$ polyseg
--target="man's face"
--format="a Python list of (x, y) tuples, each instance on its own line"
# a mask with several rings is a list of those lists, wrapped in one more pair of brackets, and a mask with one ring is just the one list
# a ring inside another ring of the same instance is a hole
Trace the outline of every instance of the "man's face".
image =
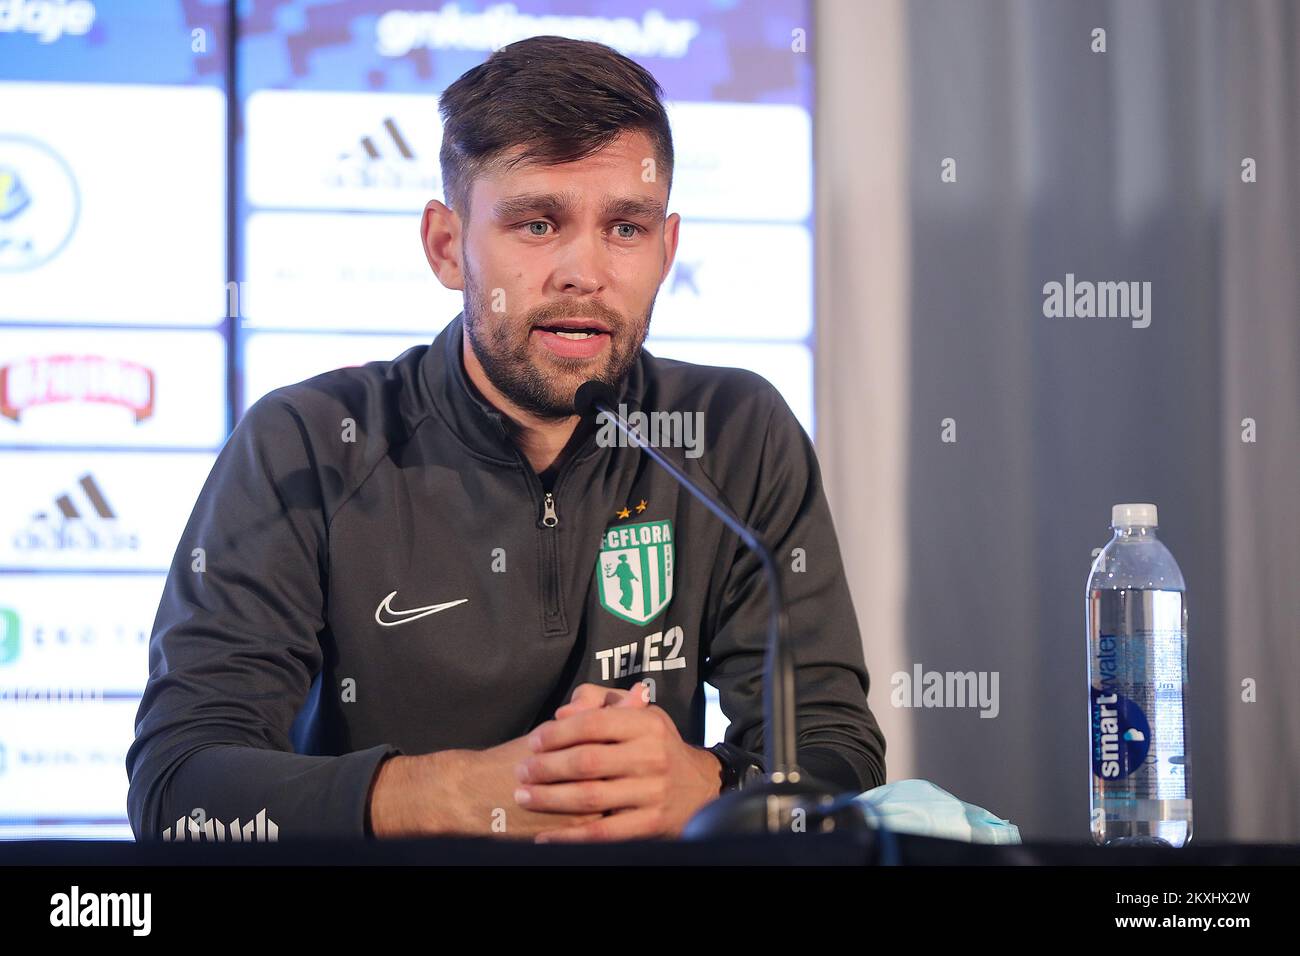
[(643, 132), (628, 133), (590, 157), (560, 166), (523, 165), (482, 175), (471, 186), (468, 221), (462, 221), (462, 270), (464, 278), (465, 328), (475, 355), (492, 385), (517, 406), (544, 419), (574, 415), (573, 394), (584, 381), (596, 378), (616, 389), (633, 366), (645, 339), (657, 290), (670, 268), (676, 244), (678, 216), (665, 217), (668, 188), (661, 176), (647, 182), (645, 161), (655, 156), (650, 139)]

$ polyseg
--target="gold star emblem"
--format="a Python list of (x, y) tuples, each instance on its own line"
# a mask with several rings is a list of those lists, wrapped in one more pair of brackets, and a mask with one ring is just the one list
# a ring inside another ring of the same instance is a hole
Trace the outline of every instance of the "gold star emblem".
[(647, 506), (647, 502), (643, 499), (636, 505), (636, 511), (639, 513), (644, 511)]
[(630, 516), (630, 512), (628, 508), (624, 507), (622, 510), (616, 513), (616, 517), (620, 519), (624, 519)]

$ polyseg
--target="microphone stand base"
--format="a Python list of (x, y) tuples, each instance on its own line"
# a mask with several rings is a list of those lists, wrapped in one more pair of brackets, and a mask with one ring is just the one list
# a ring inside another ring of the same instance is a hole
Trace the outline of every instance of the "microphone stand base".
[(774, 782), (767, 778), (741, 790), (728, 793), (701, 808), (687, 823), (682, 833), (684, 839), (705, 839), (725, 836), (794, 833), (821, 833), (863, 831), (871, 828), (866, 813), (851, 794), (841, 794), (831, 786), (805, 776), (799, 783)]

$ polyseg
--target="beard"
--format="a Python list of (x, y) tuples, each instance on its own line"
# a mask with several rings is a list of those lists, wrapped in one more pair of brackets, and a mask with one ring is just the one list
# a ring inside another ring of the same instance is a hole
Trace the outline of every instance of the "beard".
[[(617, 392), (637, 360), (647, 334), (654, 303), (653, 295), (643, 318), (628, 318), (600, 302), (553, 302), (519, 315), (491, 311), (489, 300), (466, 265), (464, 269), (464, 327), (479, 362), (492, 385), (517, 407), (546, 420), (564, 419), (575, 415), (574, 396), (578, 387), (588, 380), (598, 380)], [(582, 317), (602, 320), (609, 328), (608, 345), (601, 356), (593, 359), (571, 358), (555, 355), (540, 346), (541, 359), (536, 359), (531, 330), (557, 318)]]

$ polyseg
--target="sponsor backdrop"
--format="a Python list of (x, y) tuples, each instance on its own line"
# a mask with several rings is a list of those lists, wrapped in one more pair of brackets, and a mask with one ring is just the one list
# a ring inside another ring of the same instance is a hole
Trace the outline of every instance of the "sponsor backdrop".
[[(0, 694), (0, 835), (128, 836), (124, 758), (147, 671), (147, 646), (166, 569), (211, 462), (238, 416), (267, 391), (333, 368), (387, 358), (430, 340), (460, 310), (460, 298), (432, 278), (418, 241), (419, 214), (428, 198), (441, 197), (437, 92), (504, 43), (543, 32), (601, 40), (646, 64), (666, 89), (678, 153), (671, 205), (685, 220), (677, 260), (659, 295), (647, 347), (655, 354), (699, 363), (748, 367), (775, 383), (809, 432), (813, 430), (812, 64), (791, 54), (792, 33), (809, 22), (803, 0), (515, 0), (509, 3), (267, 0), (230, 6), (213, 0), (0, 0)], [(711, 694), (709, 738), (720, 739), (724, 721)]]

